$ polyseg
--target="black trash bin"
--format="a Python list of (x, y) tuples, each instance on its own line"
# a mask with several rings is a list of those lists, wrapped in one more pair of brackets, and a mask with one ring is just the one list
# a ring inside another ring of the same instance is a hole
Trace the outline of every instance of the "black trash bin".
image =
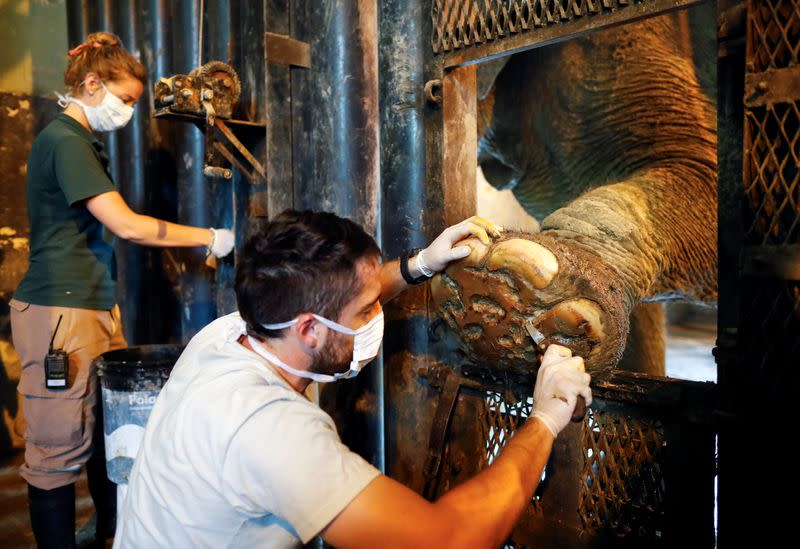
[(142, 345), (108, 352), (101, 355), (96, 359), (101, 386), (106, 460), (108, 478), (116, 484), (127, 484), (133, 462), (142, 440), (147, 420), (159, 393), (184, 347), (180, 345)]

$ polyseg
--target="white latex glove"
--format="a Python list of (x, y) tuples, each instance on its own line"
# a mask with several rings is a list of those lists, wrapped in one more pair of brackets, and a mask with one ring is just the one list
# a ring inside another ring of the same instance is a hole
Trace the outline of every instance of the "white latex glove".
[(477, 237), (485, 244), (490, 244), (491, 240), (489, 236), (498, 237), (503, 228), (479, 216), (473, 216), (444, 230), (431, 244), (417, 255), (417, 268), (424, 275), (430, 277), (435, 273), (441, 271), (452, 261), (467, 257), (471, 252), (470, 246), (463, 246), (453, 247), (456, 243), (471, 235)]
[(234, 234), (231, 230), (210, 228), (209, 230), (212, 232), (212, 238), (207, 250), (215, 257), (220, 258), (229, 254), (233, 249), (235, 242)]
[(531, 416), (539, 419), (555, 437), (568, 425), (575, 407), (577, 396), (581, 395), (585, 398), (587, 407), (591, 404), (590, 376), (585, 371), (582, 357), (572, 357), (572, 353), (568, 348), (557, 345), (550, 345), (546, 350), (539, 369), (534, 390), (534, 404)]

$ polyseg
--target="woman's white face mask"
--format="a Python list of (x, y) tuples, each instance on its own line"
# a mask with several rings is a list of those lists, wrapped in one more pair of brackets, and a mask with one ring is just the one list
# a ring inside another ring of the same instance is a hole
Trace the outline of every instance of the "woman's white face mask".
[(94, 106), (88, 105), (72, 96), (71, 94), (63, 95), (56, 93), (59, 98), (58, 104), (64, 108), (70, 103), (74, 103), (80, 106), (83, 110), (86, 116), (88, 122), (92, 130), (104, 132), (114, 131), (123, 127), (128, 123), (133, 116), (134, 108), (126, 104), (118, 97), (114, 94), (101, 81), (101, 85), (105, 91), (105, 95), (99, 105)]
[[(324, 383), (354, 377), (360, 372), (363, 367), (377, 356), (382, 342), (384, 327), (384, 316), (381, 311), (365, 325), (355, 330), (348, 328), (328, 319), (315, 314), (313, 315), (319, 322), (333, 330), (341, 333), (354, 336), (353, 354), (349, 370), (346, 372), (330, 375), (313, 372), (297, 370), (286, 364), (273, 354), (268, 351), (257, 341), (253, 337), (248, 337), (250, 344), (257, 353), (275, 365), (296, 376)], [(261, 324), (264, 328), (272, 330), (282, 329), (297, 324), (298, 318), (294, 320), (277, 324)]]

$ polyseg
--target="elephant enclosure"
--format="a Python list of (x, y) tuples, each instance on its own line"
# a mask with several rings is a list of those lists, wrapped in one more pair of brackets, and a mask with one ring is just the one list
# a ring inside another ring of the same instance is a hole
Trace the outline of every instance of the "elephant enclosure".
[[(790, 459), (774, 412), (790, 413), (800, 341), (800, 174), (800, 91), (799, 86), (800, 2), (789, 0), (719, 1), (715, 6), (716, 40), (705, 54), (711, 57), (719, 141), (717, 146), (719, 287), (718, 309), (706, 312), (717, 319), (711, 332), (701, 329), (695, 332), (707, 350), (712, 346), (716, 367), (708, 361), (700, 382), (618, 371), (593, 380), (594, 402), (583, 422), (571, 425), (558, 439), (538, 490), (509, 539), (506, 547), (711, 547), (787, 530), (770, 511), (768, 489), (782, 482)], [(471, 121), (480, 119), (481, 77), (475, 66), (519, 52), (560, 43), (605, 28), (688, 7), (698, 2), (539, 0), (433, 0), (430, 5), (430, 60), (425, 69), (428, 109), (426, 116), (427, 176), (448, 205), (444, 218), (514, 210), (494, 188), (475, 192), (478, 138)], [(531, 411), (530, 389), (486, 368), (473, 368), (433, 321), (438, 316), (425, 297), (434, 357), (423, 362), (406, 357), (403, 376), (389, 376), (389, 463), (392, 474), (433, 498), (489, 465)], [(694, 356), (691, 330), (677, 326), (668, 331), (679, 354)], [(758, 456), (742, 447), (742, 436), (758, 439)], [(770, 481), (741, 485), (745, 469)], [(517, 228), (533, 229), (538, 221), (516, 214)], [(429, 435), (413, 435), (397, 425), (409, 421)], [(404, 308), (407, 323), (422, 311), (417, 306)], [(551, 66), (542, 79), (551, 78), (560, 70)]]

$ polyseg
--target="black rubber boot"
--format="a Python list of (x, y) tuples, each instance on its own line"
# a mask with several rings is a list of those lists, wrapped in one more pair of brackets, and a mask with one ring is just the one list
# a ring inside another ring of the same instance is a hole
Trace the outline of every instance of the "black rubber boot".
[(50, 490), (43, 490), (29, 484), (28, 489), (29, 506), (32, 529), (39, 549), (72, 549), (75, 545), (75, 483)]

